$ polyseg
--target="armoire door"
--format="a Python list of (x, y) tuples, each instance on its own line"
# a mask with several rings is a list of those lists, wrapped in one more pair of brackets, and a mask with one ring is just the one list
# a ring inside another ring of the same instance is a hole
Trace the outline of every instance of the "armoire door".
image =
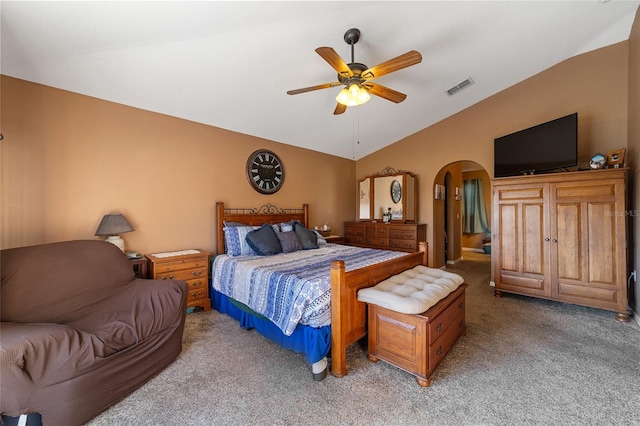
[(492, 252), (494, 259), (494, 278), (496, 290), (503, 290), (528, 295), (543, 297), (549, 297), (551, 293), (549, 282), (550, 275), (547, 267), (549, 260), (548, 248), (549, 244), (546, 201), (548, 188), (548, 184), (500, 185), (494, 188), (494, 218)]
[(553, 299), (611, 310), (625, 311), (627, 307), (626, 288), (626, 239), (624, 185), (623, 179), (594, 180), (590, 179), (571, 182), (555, 183), (550, 185), (550, 206), (552, 286)]

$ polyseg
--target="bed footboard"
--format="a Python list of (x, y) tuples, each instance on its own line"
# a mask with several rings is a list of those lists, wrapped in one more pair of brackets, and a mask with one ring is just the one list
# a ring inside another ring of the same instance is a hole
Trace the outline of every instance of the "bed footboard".
[(346, 351), (349, 345), (364, 337), (367, 331), (366, 322), (366, 304), (357, 300), (357, 291), (362, 288), (370, 287), (391, 276), (421, 264), (428, 266), (428, 242), (420, 242), (420, 251), (400, 258), (347, 272), (343, 261), (338, 260), (331, 263), (331, 356), (331, 372), (334, 376), (341, 377), (347, 374), (346, 361)]

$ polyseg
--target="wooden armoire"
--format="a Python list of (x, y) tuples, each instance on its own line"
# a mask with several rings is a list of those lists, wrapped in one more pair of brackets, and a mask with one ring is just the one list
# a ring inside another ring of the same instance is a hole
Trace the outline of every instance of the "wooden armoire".
[(500, 178), (493, 179), (493, 221), (492, 262), (496, 296), (500, 297), (503, 291), (602, 309), (617, 312), (616, 320), (629, 321), (627, 290), (627, 219), (634, 213), (626, 210), (626, 189), (627, 169), (619, 168)]

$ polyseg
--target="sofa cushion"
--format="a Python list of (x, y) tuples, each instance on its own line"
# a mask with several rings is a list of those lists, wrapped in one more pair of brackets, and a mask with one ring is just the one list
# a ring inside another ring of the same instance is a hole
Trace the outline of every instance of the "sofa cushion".
[(96, 304), (120, 291), (119, 287), (126, 285), (134, 279), (134, 272), (125, 254), (112, 244), (97, 240), (87, 240), (56, 243), (2, 250), (0, 254), (1, 282), (1, 320), (26, 323), (31, 322), (46, 322), (65, 323), (78, 318), (77, 311), (79, 307)]

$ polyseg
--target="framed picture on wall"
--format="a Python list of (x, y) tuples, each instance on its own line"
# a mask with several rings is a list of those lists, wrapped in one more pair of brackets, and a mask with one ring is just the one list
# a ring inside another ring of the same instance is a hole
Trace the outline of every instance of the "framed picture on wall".
[(434, 194), (434, 198), (437, 200), (444, 200), (445, 198), (445, 186), (437, 184), (435, 184)]

